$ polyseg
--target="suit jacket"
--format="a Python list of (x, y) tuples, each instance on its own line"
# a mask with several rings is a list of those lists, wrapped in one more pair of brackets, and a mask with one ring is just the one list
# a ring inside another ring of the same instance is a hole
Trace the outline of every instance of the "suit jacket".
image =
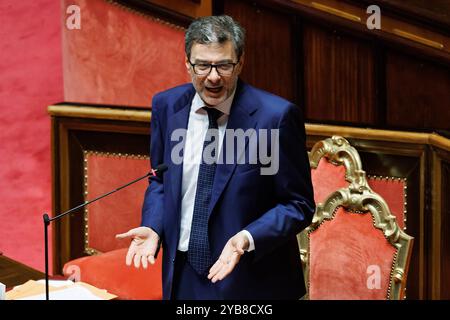
[[(224, 299), (297, 299), (306, 293), (296, 235), (310, 224), (315, 209), (308, 156), (305, 147), (305, 134), (304, 123), (299, 108), (288, 101), (239, 81), (228, 119), (227, 129), (256, 129), (279, 129), (279, 171), (273, 175), (260, 175), (261, 164), (222, 163), (217, 165), (209, 210), (208, 231), (212, 257), (215, 262), (228, 240), (238, 232), (244, 229), (249, 231), (254, 238), (255, 251), (245, 253), (231, 274), (223, 280), (216, 283)], [(151, 139), (151, 161), (154, 166), (164, 163), (169, 167), (162, 178), (153, 177), (145, 195), (142, 216), (142, 225), (150, 227), (161, 236), (163, 251), (163, 299), (169, 299), (172, 291), (175, 258), (180, 232), (182, 164), (173, 163), (171, 159), (172, 148), (181, 141), (171, 141), (171, 133), (176, 129), (187, 128), (190, 108), (196, 90), (191, 84), (185, 84), (155, 95), (152, 102)], [(229, 151), (224, 141), (222, 150), (224, 157)]]

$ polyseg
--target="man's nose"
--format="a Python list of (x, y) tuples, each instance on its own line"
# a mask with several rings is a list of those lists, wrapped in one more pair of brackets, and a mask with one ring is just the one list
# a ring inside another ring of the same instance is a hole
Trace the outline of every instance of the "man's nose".
[(219, 73), (217, 71), (216, 67), (212, 67), (211, 71), (210, 72), (207, 77), (210, 82), (215, 82), (219, 81), (221, 77)]

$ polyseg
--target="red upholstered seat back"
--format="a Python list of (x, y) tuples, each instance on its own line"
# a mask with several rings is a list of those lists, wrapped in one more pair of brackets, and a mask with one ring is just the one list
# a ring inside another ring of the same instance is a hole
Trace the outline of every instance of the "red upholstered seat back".
[[(115, 234), (125, 232), (140, 225), (141, 219), (141, 210), (144, 194), (148, 184), (148, 179), (143, 179), (142, 181), (121, 190), (105, 198), (90, 205), (86, 210), (86, 231), (87, 235), (86, 239), (85, 248), (98, 252), (105, 252), (121, 248), (128, 247), (129, 242), (115, 240)], [(125, 184), (134, 179), (144, 175), (150, 170), (150, 163), (148, 158), (142, 158), (126, 156), (114, 154), (106, 154), (90, 152), (86, 152), (85, 157), (85, 198), (89, 200)]]
[(332, 220), (326, 220), (315, 230), (310, 233), (310, 250), (309, 299), (386, 299), (396, 250), (384, 236), (382, 231), (376, 228), (373, 224), (371, 213), (356, 213), (350, 212), (339, 206)]
[(344, 138), (336, 136), (315, 143), (310, 153), (311, 174), (317, 208), (311, 225), (298, 235), (303, 269), (304, 269), (309, 299), (403, 299), (413, 239), (402, 231), (404, 223), (406, 181), (395, 179), (372, 179), (368, 183), (358, 151)]
[(406, 211), (406, 179), (394, 179), (378, 178), (369, 176), (367, 180), (370, 187), (376, 193), (380, 194), (387, 203), (391, 212), (396, 218), (398, 224), (401, 229), (405, 229)]
[(321, 158), (317, 167), (311, 169), (311, 176), (314, 192), (314, 199), (316, 203), (321, 203), (334, 191), (348, 186), (349, 182), (345, 180), (345, 165), (335, 165), (330, 162), (326, 157)]

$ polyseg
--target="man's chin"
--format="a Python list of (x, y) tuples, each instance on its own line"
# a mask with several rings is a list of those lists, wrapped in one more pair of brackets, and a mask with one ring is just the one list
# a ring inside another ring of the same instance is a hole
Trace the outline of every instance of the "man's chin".
[(215, 106), (221, 103), (226, 100), (226, 98), (224, 94), (221, 95), (216, 97), (212, 96), (204, 95), (202, 98), (202, 99), (205, 103), (206, 104), (210, 106)]

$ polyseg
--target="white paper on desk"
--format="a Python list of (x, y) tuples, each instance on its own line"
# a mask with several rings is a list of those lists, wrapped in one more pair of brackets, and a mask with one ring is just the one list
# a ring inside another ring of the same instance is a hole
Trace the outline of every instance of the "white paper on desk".
[[(65, 286), (69, 286), (74, 285), (74, 282), (70, 280), (49, 280), (49, 286), (52, 287), (56, 287), (56, 288)], [(45, 279), (42, 279), (35, 282), (40, 283), (45, 285)]]
[(0, 282), (0, 300), (5, 300), (6, 294), (5, 295), (6, 289), (6, 285)]
[[(81, 286), (74, 285), (64, 289), (49, 292), (49, 299), (52, 300), (104, 300), (97, 296), (87, 289)], [(19, 300), (46, 300), (45, 292), (44, 294), (40, 294), (24, 298), (16, 299)]]

